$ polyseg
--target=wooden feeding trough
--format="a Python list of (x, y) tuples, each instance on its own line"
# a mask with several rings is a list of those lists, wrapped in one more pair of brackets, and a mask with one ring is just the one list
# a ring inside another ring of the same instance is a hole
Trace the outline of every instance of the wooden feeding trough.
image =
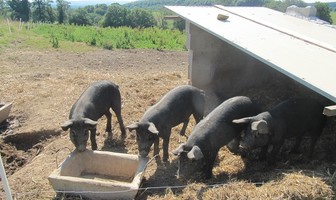
[(52, 172), (48, 179), (55, 191), (59, 193), (67, 193), (80, 195), (92, 199), (134, 199), (137, 193), (149, 158), (144, 158), (134, 155), (102, 151), (95, 151), (87, 150), (83, 152), (79, 152), (75, 151), (70, 154), (60, 166), (60, 167)]
[(0, 123), (7, 119), (9, 115), (12, 105), (12, 103), (8, 103), (6, 104), (0, 104)]

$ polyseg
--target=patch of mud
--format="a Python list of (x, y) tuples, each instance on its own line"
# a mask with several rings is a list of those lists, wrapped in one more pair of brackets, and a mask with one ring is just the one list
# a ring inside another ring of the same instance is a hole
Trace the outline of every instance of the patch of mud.
[(18, 118), (12, 116), (0, 124), (0, 138), (1, 156), (4, 162), (5, 172), (9, 175), (13, 174), (27, 163), (31, 161), (34, 157), (38, 155), (43, 151), (44, 147), (52, 138), (57, 136), (61, 134), (61, 131), (45, 130), (31, 132), (25, 133), (15, 134), (15, 129), (19, 127), (20, 125)]

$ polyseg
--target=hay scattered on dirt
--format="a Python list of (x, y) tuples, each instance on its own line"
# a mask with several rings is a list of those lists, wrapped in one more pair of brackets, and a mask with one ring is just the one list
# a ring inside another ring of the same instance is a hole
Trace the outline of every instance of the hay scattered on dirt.
[[(14, 128), (12, 134), (19, 138), (10, 142), (0, 141), (1, 153), (5, 155), (6, 165), (6, 171), (10, 172), (9, 180), (13, 194), (18, 199), (52, 199), (55, 195), (47, 179), (49, 175), (57, 166), (74, 148), (69, 139), (68, 133), (61, 131), (60, 126), (67, 118), (72, 104), (89, 84), (95, 81), (103, 79), (111, 80), (119, 85), (123, 101), (122, 115), (126, 126), (139, 119), (147, 108), (155, 103), (167, 92), (176, 86), (188, 83), (187, 74), (188, 63), (187, 52), (178, 52), (147, 50), (118, 50), (112, 51), (100, 50), (84, 53), (66, 53), (54, 50), (47, 52), (31, 50), (19, 50), (15, 48), (1, 51), (0, 62), (1, 85), (0, 90), (0, 101), (14, 101), (10, 119), (16, 119), (19, 123), (19, 127)], [(244, 159), (229, 152), (226, 147), (221, 149), (213, 171), (215, 176), (209, 180), (200, 180), (197, 172), (192, 172), (191, 165), (181, 165), (181, 172), (189, 172), (176, 177), (178, 159), (171, 154), (169, 163), (150, 163), (146, 172), (142, 187), (150, 189), (140, 191), (137, 199), (319, 199), (330, 199), (335, 198), (335, 187), (331, 189), (336, 180), (329, 180), (336, 169), (335, 160), (335, 150), (336, 136), (329, 133), (335, 130), (331, 128), (328, 133), (318, 142), (317, 151), (316, 161), (309, 162), (300, 155), (294, 156), (283, 154), (275, 167), (270, 167), (265, 163), (257, 161), (252, 153), (249, 159)], [(121, 140), (119, 126), (113, 114), (113, 143), (106, 142), (105, 126), (106, 122), (104, 117), (99, 120), (97, 141), (99, 149), (126, 153), (137, 154), (137, 147), (134, 134), (128, 132), (125, 142)], [(169, 148), (170, 152), (179, 145), (179, 126), (173, 129)], [(14, 159), (26, 159), (22, 165), (11, 166), (10, 157)], [(186, 133), (189, 134), (195, 123), (192, 119)], [(65, 199), (80, 199), (75, 197), (63, 197)], [(0, 191), (0, 198), (4, 197), (4, 193)], [(32, 140), (24, 140), (33, 137), (38, 139)], [(180, 138), (185, 141), (184, 137)]]

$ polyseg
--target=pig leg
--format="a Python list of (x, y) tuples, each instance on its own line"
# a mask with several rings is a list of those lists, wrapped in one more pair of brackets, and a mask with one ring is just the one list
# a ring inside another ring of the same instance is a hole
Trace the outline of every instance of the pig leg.
[(315, 146), (317, 141), (319, 137), (319, 135), (316, 135), (316, 134), (312, 136), (311, 139), (309, 153), (308, 155), (310, 159), (312, 158)]
[(218, 151), (217, 151), (213, 153), (209, 153), (211, 154), (205, 157), (205, 164), (203, 170), (204, 174), (206, 179), (210, 179), (212, 176), (212, 171), (213, 167)]
[(153, 156), (159, 155), (159, 137), (156, 137), (154, 141), (154, 149)]
[(194, 118), (197, 124), (198, 123), (199, 123), (203, 117), (204, 116), (200, 113), (196, 112), (194, 113), (193, 114)]
[(121, 135), (124, 137), (126, 136), (126, 132), (125, 128), (121, 114), (121, 108), (119, 107), (117, 108), (113, 108), (114, 113), (115, 112), (119, 125), (121, 131)]
[(106, 131), (108, 134), (108, 140), (111, 141), (112, 141), (112, 127), (111, 122), (112, 124), (112, 118), (111, 120), (112, 116), (111, 114), (108, 110), (105, 114), (106, 118), (107, 118)]
[(259, 156), (259, 160), (262, 161), (266, 160), (267, 156), (268, 145), (261, 147), (261, 151)]
[(90, 138), (92, 150), (97, 150), (96, 135), (96, 129), (91, 129), (90, 132)]
[(186, 129), (189, 122), (189, 118), (188, 118), (183, 122), (183, 126), (180, 132), (179, 139), (178, 142), (181, 143), (181, 137), (180, 136), (186, 136), (184, 137), (188, 138), (185, 134)]
[(167, 162), (168, 160), (169, 155), (168, 154), (169, 141), (170, 139), (171, 129), (165, 129), (162, 135), (164, 136), (163, 139), (163, 145), (162, 143), (163, 147), (163, 162)]
[(293, 153), (298, 153), (298, 150), (302, 140), (302, 138), (303, 137), (300, 136), (296, 137), (296, 141), (294, 146), (291, 150), (290, 152)]
[(273, 144), (273, 148), (270, 153), (268, 158), (268, 162), (270, 165), (274, 165), (276, 161), (276, 157), (282, 145), (282, 142), (280, 143)]

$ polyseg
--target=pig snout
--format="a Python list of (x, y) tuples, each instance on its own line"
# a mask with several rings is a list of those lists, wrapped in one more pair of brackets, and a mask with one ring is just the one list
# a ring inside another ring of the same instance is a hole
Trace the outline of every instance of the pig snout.
[(247, 151), (253, 148), (252, 147), (252, 146), (247, 143), (243, 141), (242, 140), (239, 144), (239, 149), (241, 149), (243, 151)]
[(139, 155), (142, 157), (147, 157), (149, 153), (149, 151), (145, 150), (139, 150)]
[(77, 148), (78, 151), (82, 152), (86, 150), (86, 145), (82, 144), (80, 145), (78, 145)]

